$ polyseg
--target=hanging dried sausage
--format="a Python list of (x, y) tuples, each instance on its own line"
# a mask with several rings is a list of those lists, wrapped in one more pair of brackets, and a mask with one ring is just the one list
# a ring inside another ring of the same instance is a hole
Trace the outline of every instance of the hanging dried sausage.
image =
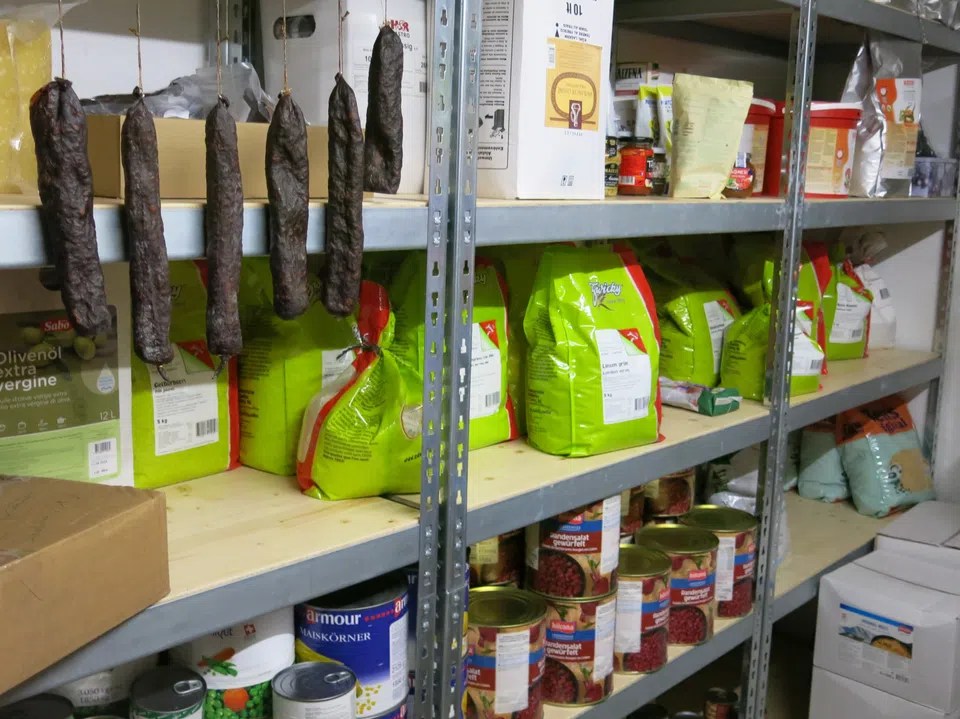
[(42, 217), (47, 242), (60, 283), (62, 299), (70, 321), (79, 335), (89, 337), (105, 332), (110, 328), (112, 321), (107, 301), (103, 274), (99, 258), (93, 210), (92, 176), (87, 153), (87, 128), (85, 114), (69, 80), (57, 78), (36, 92), (30, 101), (30, 122), (35, 144)]
[(242, 256), (243, 198), (239, 161), (236, 123), (229, 111), (227, 101), (222, 97), (208, 115), (205, 126), (207, 202), (205, 215), (206, 253), (208, 268), (208, 292), (206, 322), (208, 352), (221, 357), (220, 371), (225, 360), (240, 353), (242, 342), (238, 297)]
[(364, 241), (362, 219), (364, 165), (363, 160), (363, 134), (354, 92), (339, 72), (329, 101), (328, 154), (329, 197), (325, 215), (326, 235), (326, 262), (324, 270), (323, 301), (327, 311), (337, 316), (347, 316), (353, 312), (359, 295), (363, 246)]
[(364, 158), (365, 175), (364, 190), (395, 194), (399, 188), (403, 156), (402, 80), (404, 55), (402, 40), (390, 26), (383, 25), (373, 46), (369, 75)]
[(130, 258), (130, 281), (133, 316), (134, 348), (137, 356), (146, 363), (161, 366), (173, 360), (173, 350), (169, 337), (171, 314), (171, 296), (168, 261), (160, 201), (158, 145), (154, 121), (141, 96), (127, 111), (121, 134), (121, 151), (125, 185), (125, 216)]
[(267, 135), (266, 150), (266, 173), (269, 201), (270, 257), (275, 311), (282, 319), (292, 319), (303, 313), (309, 305), (309, 299), (306, 243), (308, 222), (309, 168), (306, 125), (302, 111), (287, 91), (280, 95)]

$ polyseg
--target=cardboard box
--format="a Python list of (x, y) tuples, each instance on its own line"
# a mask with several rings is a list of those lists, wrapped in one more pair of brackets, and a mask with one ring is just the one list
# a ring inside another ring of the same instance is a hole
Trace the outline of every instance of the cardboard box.
[(163, 597), (169, 592), (165, 500), (162, 494), (125, 487), (113, 487), (51, 479), (0, 477), (0, 657), (0, 695)]
[(815, 667), (813, 674), (809, 719), (832, 719), (840, 717), (844, 719), (960, 719), (960, 711), (947, 714), (921, 705), (909, 702), (890, 694)]
[(483, 0), (477, 147), (478, 166), (478, 194), (483, 197), (531, 199), (602, 199), (604, 195), (604, 164), (613, 10), (613, 0), (544, 0)]
[(927, 561), (945, 563), (960, 568), (960, 504), (940, 501), (929, 501), (916, 506), (883, 528), (877, 536), (876, 548), (919, 557)]
[[(205, 121), (174, 118), (156, 118), (160, 175), (160, 194), (162, 199), (206, 199), (205, 142)], [(88, 120), (88, 151), (93, 175), (94, 193), (98, 197), (124, 198), (124, 185), (121, 158), (121, 130), (123, 117), (114, 115), (89, 115)], [(265, 200), (267, 196), (265, 169), (265, 148), (268, 125), (264, 123), (237, 123), (238, 147), (244, 198), (248, 200)], [(327, 198), (327, 149), (328, 135), (326, 127), (312, 126), (308, 128), (308, 148), (310, 167), (310, 198)]]
[(108, 302), (113, 320), (110, 331), (91, 340), (77, 337), (64, 311), (60, 292), (43, 288), (36, 269), (5, 270), (0, 288), (0, 474), (40, 476), (112, 484), (133, 485), (133, 439), (131, 427), (131, 374), (129, 268), (124, 262), (103, 266)]
[(960, 570), (887, 551), (876, 551), (823, 577), (820, 586), (814, 664), (818, 667), (904, 699), (948, 714), (960, 708)]

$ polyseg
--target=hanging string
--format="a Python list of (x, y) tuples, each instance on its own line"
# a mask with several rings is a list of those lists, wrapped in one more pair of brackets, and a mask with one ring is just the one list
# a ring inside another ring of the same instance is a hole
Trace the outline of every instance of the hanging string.
[(383, 0), (383, 26), (386, 27), (389, 23), (387, 11), (387, 0)]
[(287, 17), (286, 0), (283, 0), (282, 7), (283, 16), (282, 19), (282, 42), (283, 64), (283, 85), (282, 94), (289, 94), (290, 90), (288, 82), (288, 67), (287, 44)]
[(65, 63), (65, 46), (64, 37), (63, 14), (63, 9), (62, 0), (58, 0), (58, 19), (60, 42), (61, 68), (61, 78), (66, 78)]
[(338, 66), (339, 74), (342, 75), (343, 69), (343, 27), (344, 21), (349, 14), (349, 11), (344, 12), (343, 7), (342, 0), (338, 0), (338, 14), (339, 18), (338, 37), (338, 44), (339, 64)]
[(141, 20), (140, 1), (137, 0), (136, 7), (136, 28), (131, 28), (130, 32), (136, 36), (137, 42), (137, 63), (138, 71), (137, 94), (143, 95), (143, 67), (142, 58), (141, 35)]
[(216, 78), (217, 94), (218, 98), (222, 99), (222, 47), (223, 37), (221, 33), (221, 25), (220, 0), (215, 0), (216, 4), (216, 47), (217, 61), (216, 68)]

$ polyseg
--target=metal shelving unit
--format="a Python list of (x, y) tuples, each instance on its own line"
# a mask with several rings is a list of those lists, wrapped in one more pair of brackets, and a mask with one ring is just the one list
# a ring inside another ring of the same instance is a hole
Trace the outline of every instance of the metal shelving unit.
[[(898, 391), (930, 384), (932, 397), (926, 446), (934, 447), (958, 205), (956, 199), (804, 200), (801, 170), (816, 38), (847, 44), (859, 34), (844, 23), (885, 30), (947, 52), (960, 53), (960, 34), (865, 0), (623, 0), (617, 7), (618, 23), (686, 23), (714, 35), (735, 26), (753, 38), (777, 28), (771, 51), (789, 50), (793, 131), (787, 197), (736, 201), (624, 199), (590, 202), (533, 202), (475, 199), (474, 139), (480, 0), (436, 0), (431, 6), (429, 196), (421, 198), (369, 198), (364, 205), (367, 250), (428, 250), (426, 310), (422, 493), (418, 495), (324, 505), (276, 489), (277, 478), (254, 472), (225, 488), (226, 476), (208, 477), (165, 490), (170, 508), (172, 595), (2, 697), (0, 703), (25, 696), (248, 618), (418, 561), (420, 571), (416, 717), (442, 719), (458, 714), (464, 578), (467, 545), (759, 442), (767, 442), (756, 611), (747, 619), (720, 622), (718, 636), (706, 645), (673, 653), (665, 670), (645, 678), (617, 677), (615, 694), (605, 703), (584, 709), (547, 708), (547, 719), (581, 716), (618, 719), (739, 644), (751, 641), (743, 717), (763, 717), (771, 624), (814, 596), (822, 573), (867, 551), (879, 523), (839, 507), (824, 506), (789, 497), (789, 524), (806, 539), (777, 572), (772, 561), (787, 432), (837, 412)], [(473, 248), (493, 245), (730, 232), (782, 232), (782, 266), (769, 372), (774, 392), (769, 405), (747, 402), (738, 413), (715, 419), (667, 409), (660, 444), (583, 459), (564, 459), (541, 454), (519, 441), (468, 453)], [(793, 331), (794, 274), (803, 230), (853, 225), (946, 222), (935, 352), (883, 351), (865, 360), (833, 364), (820, 393), (790, 400), (786, 395)], [(8, 239), (0, 269), (42, 266), (46, 262), (36, 205), (8, 197), (0, 202), (0, 235)], [(163, 211), (171, 259), (203, 256), (203, 203), (166, 202)], [(102, 261), (115, 262), (126, 259), (120, 203), (99, 201), (95, 211)], [(267, 254), (265, 204), (250, 201), (245, 209), (244, 254)], [(238, 513), (222, 511), (226, 494), (234, 501), (266, 503), (273, 512), (257, 521), (220, 525)], [(314, 203), (310, 213), (309, 252), (323, 251), (323, 203)], [(206, 570), (223, 557), (234, 558), (212, 576)]]

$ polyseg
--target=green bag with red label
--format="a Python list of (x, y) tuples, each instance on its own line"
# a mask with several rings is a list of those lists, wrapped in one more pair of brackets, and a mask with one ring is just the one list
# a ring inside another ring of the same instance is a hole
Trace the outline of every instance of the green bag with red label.
[(832, 317), (825, 316), (825, 322), (828, 328), (826, 351), (828, 360), (839, 360), (858, 359), (867, 356), (873, 296), (856, 272), (850, 260), (845, 260), (835, 266), (835, 296), (832, 302)]
[(657, 442), (662, 413), (659, 390), (660, 331), (652, 291), (631, 249), (619, 246), (596, 246), (583, 248), (559, 247), (547, 249), (542, 256), (524, 320), (528, 349), (526, 393), (528, 439), (532, 446), (555, 455), (585, 456)]

